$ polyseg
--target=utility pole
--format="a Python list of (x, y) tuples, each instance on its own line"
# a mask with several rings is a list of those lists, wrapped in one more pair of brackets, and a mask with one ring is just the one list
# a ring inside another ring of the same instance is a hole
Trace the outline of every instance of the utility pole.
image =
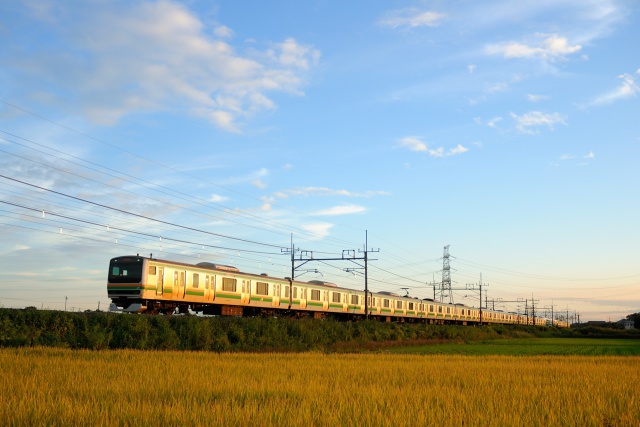
[(542, 308), (545, 310), (545, 317), (546, 315), (546, 310), (551, 310), (551, 326), (553, 326), (555, 325), (554, 320), (554, 306), (553, 301), (552, 299), (552, 303), (550, 306), (546, 306)]
[[(365, 291), (365, 317), (369, 319), (368, 302), (369, 295), (368, 286), (368, 253), (373, 252), (379, 252), (379, 249), (368, 249), (368, 231), (366, 231), (365, 238), (365, 244), (364, 251), (358, 250), (365, 255), (357, 258), (355, 250), (343, 250), (341, 258), (315, 258), (312, 251), (303, 251), (296, 249), (293, 243), (293, 239), (291, 236), (291, 249), (283, 250), (282, 253), (291, 253), (291, 277), (292, 283), (295, 278), (295, 274), (298, 269), (310, 261), (351, 261), (359, 267), (343, 269), (348, 272), (364, 269)], [(312, 269), (304, 271), (318, 273), (318, 269)], [(364, 266), (355, 261), (364, 260)], [(296, 260), (295, 253), (300, 252), (299, 258)], [(299, 262), (298, 266), (294, 265)]]
[[(522, 298), (518, 298), (517, 300), (504, 300), (502, 299), (503, 298), (493, 299), (494, 305), (496, 301), (500, 304), (513, 303), (519, 303), (523, 302)], [(517, 314), (518, 316), (518, 324), (520, 323), (519, 318), (519, 312)], [(519, 308), (518, 307), (518, 312), (519, 310)]]
[(368, 283), (368, 252), (379, 252), (379, 249), (375, 250), (372, 249), (368, 250), (368, 229), (365, 232), (365, 245), (363, 253), (364, 253), (364, 257), (365, 285), (365, 318), (369, 320), (369, 306), (368, 302), (369, 298)]
[(65, 296), (65, 313), (67, 310), (67, 302), (68, 298), (69, 297)]
[[(479, 283), (477, 284), (479, 292), (479, 324), (481, 327), (483, 318), (482, 309), (483, 309), (482, 302), (482, 287), (484, 286), (488, 286), (488, 284), (484, 285), (482, 281), (482, 275), (480, 272), (480, 276)], [(476, 284), (467, 284), (465, 288), (452, 288), (453, 291), (453, 289), (460, 290), (466, 290), (475, 291), (476, 289)]]

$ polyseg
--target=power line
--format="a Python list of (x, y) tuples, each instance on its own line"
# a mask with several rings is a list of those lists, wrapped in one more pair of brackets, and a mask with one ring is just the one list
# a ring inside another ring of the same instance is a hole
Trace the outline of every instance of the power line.
[(159, 223), (173, 226), (179, 228), (198, 232), (206, 234), (238, 241), (281, 249), (286, 249), (282, 246), (281, 246), (244, 239), (211, 232), (177, 224), (130, 212), (117, 208), (112, 207), (60, 192), (39, 186), (16, 179), (5, 176), (0, 174), (0, 177), (48, 192), (66, 197), (106, 209), (112, 210), (117, 212), (122, 213), (136, 217), (145, 219)]

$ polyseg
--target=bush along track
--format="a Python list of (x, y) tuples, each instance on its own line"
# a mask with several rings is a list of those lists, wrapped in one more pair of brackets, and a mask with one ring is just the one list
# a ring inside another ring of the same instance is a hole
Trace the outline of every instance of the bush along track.
[(36, 310), (0, 309), (0, 347), (15, 347), (38, 346), (80, 349), (115, 349), (229, 351), (373, 351), (395, 346), (432, 343), (485, 341), (503, 338), (560, 337), (599, 337), (640, 338), (640, 330), (611, 330), (588, 328), (576, 330), (512, 325), (469, 326), (387, 323), (375, 321), (343, 322), (324, 320), (256, 317), (252, 318), (177, 316), (152, 316), (98, 312), (71, 312)]

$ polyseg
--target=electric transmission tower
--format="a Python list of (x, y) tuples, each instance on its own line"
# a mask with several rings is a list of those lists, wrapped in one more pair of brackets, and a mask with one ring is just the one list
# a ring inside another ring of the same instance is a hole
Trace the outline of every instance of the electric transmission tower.
[(449, 297), (449, 303), (452, 304), (454, 303), (452, 288), (451, 275), (450, 259), (449, 248), (450, 245), (444, 246), (443, 261), (442, 280), (440, 288), (440, 302), (444, 302), (444, 298)]

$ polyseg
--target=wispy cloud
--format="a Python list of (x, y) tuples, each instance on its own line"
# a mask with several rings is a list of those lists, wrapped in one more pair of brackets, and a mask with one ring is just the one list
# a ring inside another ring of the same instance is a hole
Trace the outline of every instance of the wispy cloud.
[(313, 234), (317, 239), (321, 239), (328, 236), (330, 231), (334, 226), (334, 224), (326, 222), (322, 222), (316, 223), (301, 225), (303, 229)]
[(256, 179), (256, 180), (251, 181), (251, 184), (260, 189), (264, 189), (267, 188), (268, 185), (261, 180), (260, 179)]
[(379, 20), (379, 25), (392, 28), (405, 28), (428, 27), (435, 27), (440, 25), (441, 23), (447, 16), (446, 14), (432, 11), (421, 10), (416, 8), (406, 8), (387, 12), (383, 18)]
[(579, 156), (572, 154), (563, 154), (558, 157), (559, 162), (557, 161), (552, 162), (551, 165), (558, 168), (561, 164), (560, 162), (579, 167), (588, 166), (591, 160), (595, 159), (595, 154), (591, 151), (585, 155)]
[(502, 117), (498, 116), (491, 119), (485, 121), (480, 117), (475, 117), (474, 120), (475, 123), (482, 126), (487, 126), (493, 128), (498, 128), (498, 123), (502, 121), (503, 119)]
[(398, 142), (398, 146), (405, 147), (412, 151), (422, 152), (427, 151), (427, 145), (420, 137), (410, 136), (401, 138)]
[(216, 194), (212, 194), (209, 199), (210, 202), (217, 203), (225, 201), (229, 199), (227, 197)]
[(445, 147), (430, 148), (426, 142), (425, 143), (421, 137), (409, 136), (399, 139), (398, 146), (407, 148), (412, 151), (424, 152), (428, 153), (430, 157), (442, 157), (460, 154), (467, 152), (469, 149), (459, 144), (455, 147), (445, 151)]
[(625, 99), (636, 97), (640, 92), (640, 87), (636, 79), (640, 78), (640, 68), (633, 74), (625, 73), (617, 77), (623, 81), (621, 83), (618, 87), (607, 93), (598, 97), (586, 105), (587, 107), (592, 106), (597, 106), (606, 105)]
[(336, 206), (313, 213), (312, 215), (317, 216), (333, 216), (348, 215), (366, 212), (367, 208), (363, 206), (355, 205), (339, 205), (341, 206)]
[(533, 111), (522, 115), (518, 115), (514, 113), (509, 114), (516, 122), (516, 129), (521, 132), (531, 134), (537, 132), (537, 128), (541, 126), (546, 126), (550, 129), (554, 129), (554, 125), (559, 124), (566, 124), (565, 119), (558, 113), (545, 113), (538, 111)]
[(526, 94), (526, 99), (531, 102), (537, 102), (549, 99), (549, 97), (544, 95), (530, 94)]
[[(578, 52), (583, 48), (579, 45), (570, 45), (567, 38), (558, 36), (557, 34), (547, 36), (536, 44), (529, 44), (512, 41), (489, 45), (485, 49), (488, 54), (493, 55), (500, 55), (507, 59), (516, 58), (527, 58), (542, 59), (550, 61), (565, 60), (567, 56)], [(537, 35), (538, 38), (545, 37), (544, 35)]]
[(98, 123), (110, 125), (131, 114), (164, 111), (185, 111), (208, 120), (221, 129), (239, 133), (242, 122), (259, 112), (276, 108), (270, 93), (279, 92), (300, 95), (306, 83), (308, 70), (319, 61), (319, 51), (292, 38), (270, 44), (261, 52), (254, 48), (241, 53), (228, 40), (233, 37), (232, 29), (219, 25), (211, 32), (196, 14), (184, 5), (173, 1), (129, 3), (125, 2), (99, 2), (88, 7), (70, 6), (63, 2), (51, 3), (49, 14), (42, 14), (40, 32), (45, 32), (64, 54), (50, 55), (37, 50), (23, 50), (23, 55), (13, 55), (11, 62), (2, 65), (19, 71), (25, 83), (21, 90), (27, 93), (33, 89), (27, 85), (30, 79), (55, 82), (58, 88), (56, 94), (68, 93), (91, 120)]
[(282, 190), (273, 195), (280, 198), (285, 198), (291, 196), (338, 196), (362, 198), (363, 197), (386, 196), (390, 194), (388, 191), (367, 191), (363, 193), (340, 189), (333, 189), (326, 187), (313, 187), (297, 187), (292, 189)]

